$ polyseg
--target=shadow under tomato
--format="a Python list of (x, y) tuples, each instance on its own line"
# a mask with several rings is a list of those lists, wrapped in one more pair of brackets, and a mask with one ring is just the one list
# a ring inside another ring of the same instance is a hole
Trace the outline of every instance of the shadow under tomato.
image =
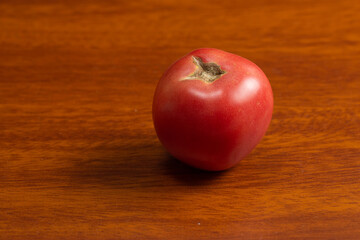
[(185, 164), (168, 154), (163, 164), (164, 169), (167, 175), (168, 175), (178, 182), (179, 184), (192, 186), (197, 185), (206, 185), (210, 184), (214, 181), (219, 179), (223, 176), (226, 175), (227, 171), (220, 171), (214, 172), (197, 169)]
[[(72, 163), (71, 170), (65, 172), (70, 177), (71, 185), (82, 184), (97, 186), (100, 185), (112, 188), (119, 188), (135, 189), (143, 191), (149, 190), (155, 187), (189, 186), (208, 185), (217, 181), (229, 171), (215, 172), (204, 171), (189, 166), (170, 156), (159, 144), (146, 146), (140, 153), (132, 148), (128, 149), (112, 146), (102, 146), (98, 152), (94, 151), (89, 158), (76, 159)], [(60, 174), (65, 174), (63, 170)]]

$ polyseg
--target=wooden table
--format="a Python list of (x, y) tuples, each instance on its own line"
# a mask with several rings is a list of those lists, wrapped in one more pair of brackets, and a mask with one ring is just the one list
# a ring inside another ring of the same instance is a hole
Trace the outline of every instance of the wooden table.
[[(48, 1), (2, 0), (0, 4), (0, 240), (105, 239), (360, 239), (360, 1), (348, 1), (182, 1)], [(273, 87), (275, 104), (272, 123), (265, 137), (253, 152), (235, 167), (227, 171), (214, 173), (204, 172), (187, 167), (169, 156), (159, 142), (152, 125), (151, 108), (153, 93), (157, 82), (165, 69), (178, 58), (198, 47), (214, 47), (246, 57), (260, 66), (267, 75)]]

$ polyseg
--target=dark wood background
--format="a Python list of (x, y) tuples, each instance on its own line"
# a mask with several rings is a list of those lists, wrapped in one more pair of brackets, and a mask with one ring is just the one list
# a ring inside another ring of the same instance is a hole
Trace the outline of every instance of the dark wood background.
[[(360, 1), (348, 1), (210, 1), (51, 1), (1, 0), (0, 5), (0, 240), (105, 239), (360, 239)], [(187, 167), (169, 156), (158, 141), (152, 124), (151, 111), (152, 97), (157, 81), (172, 62), (192, 50), (201, 47), (214, 47), (246, 57), (260, 66), (269, 78), (273, 88), (275, 105), (272, 123), (265, 137), (253, 152), (235, 167), (227, 171), (215, 173), (204, 172)]]

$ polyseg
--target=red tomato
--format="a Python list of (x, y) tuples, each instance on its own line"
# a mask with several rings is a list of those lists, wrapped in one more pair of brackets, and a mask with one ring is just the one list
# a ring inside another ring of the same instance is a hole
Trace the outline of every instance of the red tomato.
[(164, 74), (160, 80), (155, 92), (152, 111), (154, 124), (158, 137), (165, 148), (176, 158), (194, 167), (206, 170), (216, 171), (230, 168), (251, 152), (264, 135), (271, 121), (273, 106), (273, 96), (271, 87), (267, 78), (260, 68), (250, 61), (239, 56), (216, 49), (199, 49), (191, 52), (174, 63)]

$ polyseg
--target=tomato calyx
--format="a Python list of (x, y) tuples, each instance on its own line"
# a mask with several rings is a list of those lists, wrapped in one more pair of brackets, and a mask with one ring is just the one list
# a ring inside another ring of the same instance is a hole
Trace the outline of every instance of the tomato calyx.
[(218, 79), (223, 75), (226, 73), (219, 65), (213, 62), (211, 62), (205, 63), (200, 57), (196, 56), (192, 56), (193, 62), (196, 66), (196, 68), (195, 72), (181, 80), (191, 80), (198, 79), (203, 81), (206, 83), (211, 83)]

